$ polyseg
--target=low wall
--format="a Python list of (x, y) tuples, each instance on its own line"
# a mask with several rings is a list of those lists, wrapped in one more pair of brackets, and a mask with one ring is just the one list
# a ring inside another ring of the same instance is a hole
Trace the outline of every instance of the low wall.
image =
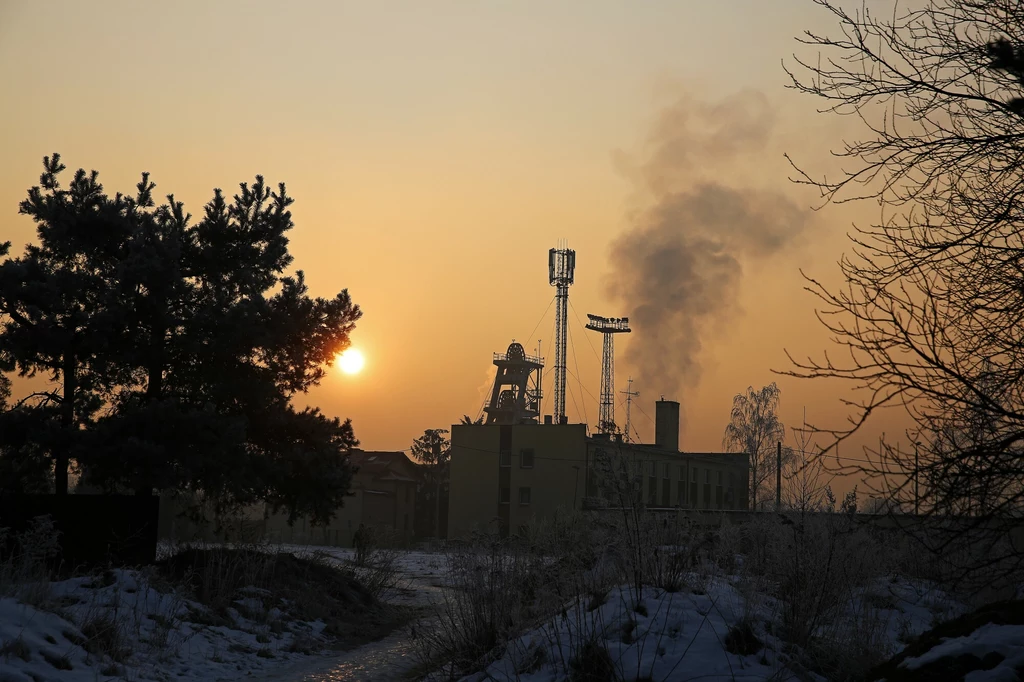
[(0, 528), (7, 528), (13, 535), (25, 531), (36, 517), (49, 516), (53, 521), (60, 549), (59, 568), (64, 573), (81, 567), (142, 565), (153, 562), (156, 556), (159, 499), (155, 496), (96, 495), (81, 494), (77, 495), (21, 495), (0, 497)]

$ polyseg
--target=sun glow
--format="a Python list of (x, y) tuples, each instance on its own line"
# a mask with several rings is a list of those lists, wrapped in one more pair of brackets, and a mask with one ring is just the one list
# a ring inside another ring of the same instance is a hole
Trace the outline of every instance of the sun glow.
[(365, 361), (363, 354), (357, 349), (353, 348), (349, 348), (337, 356), (336, 360), (339, 367), (344, 374), (356, 374), (361, 371), (364, 365)]

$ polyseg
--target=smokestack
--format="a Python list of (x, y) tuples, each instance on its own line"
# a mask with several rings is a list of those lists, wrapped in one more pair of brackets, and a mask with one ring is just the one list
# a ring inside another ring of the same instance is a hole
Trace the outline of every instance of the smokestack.
[(657, 447), (674, 452), (679, 452), (679, 402), (662, 399), (656, 402), (655, 435), (655, 443)]

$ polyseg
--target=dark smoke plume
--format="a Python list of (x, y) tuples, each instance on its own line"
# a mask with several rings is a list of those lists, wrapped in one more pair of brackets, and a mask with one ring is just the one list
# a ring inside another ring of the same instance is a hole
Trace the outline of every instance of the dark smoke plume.
[[(763, 165), (774, 122), (772, 110), (763, 96), (747, 91), (712, 104), (683, 98), (661, 113), (646, 143), (642, 160), (638, 163), (620, 155), (619, 164), (635, 182), (644, 197), (642, 207), (630, 215), (630, 227), (613, 242), (611, 249), (612, 272), (608, 280), (608, 292), (628, 310), (633, 331), (625, 358), (646, 395), (680, 396), (681, 389), (695, 386), (700, 378), (700, 355), (704, 342), (734, 310), (744, 264), (774, 256), (790, 244), (809, 222), (808, 213), (778, 191), (761, 187), (755, 169)], [(730, 333), (744, 334), (756, 345), (757, 329), (733, 329)]]

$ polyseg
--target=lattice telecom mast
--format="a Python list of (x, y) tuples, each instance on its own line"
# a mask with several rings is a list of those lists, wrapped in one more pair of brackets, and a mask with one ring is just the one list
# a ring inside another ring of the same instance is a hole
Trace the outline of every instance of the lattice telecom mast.
[(639, 397), (639, 392), (631, 391), (632, 387), (633, 379), (629, 376), (627, 390), (622, 392), (622, 393), (627, 396), (626, 407), (625, 441), (632, 442), (630, 434), (631, 434), (631, 402), (634, 397)]
[(565, 423), (567, 419), (565, 411), (567, 340), (567, 325), (568, 291), (574, 280), (575, 258), (575, 251), (568, 249), (564, 244), (549, 250), (549, 284), (556, 287), (555, 340), (554, 398), (553, 421), (557, 424)]
[(614, 414), (614, 403), (615, 399), (614, 384), (614, 335), (618, 333), (631, 333), (628, 323), (628, 318), (606, 318), (588, 314), (589, 322), (585, 328), (603, 333), (603, 356), (600, 401), (600, 416), (598, 427), (600, 433), (613, 433), (616, 429)]

